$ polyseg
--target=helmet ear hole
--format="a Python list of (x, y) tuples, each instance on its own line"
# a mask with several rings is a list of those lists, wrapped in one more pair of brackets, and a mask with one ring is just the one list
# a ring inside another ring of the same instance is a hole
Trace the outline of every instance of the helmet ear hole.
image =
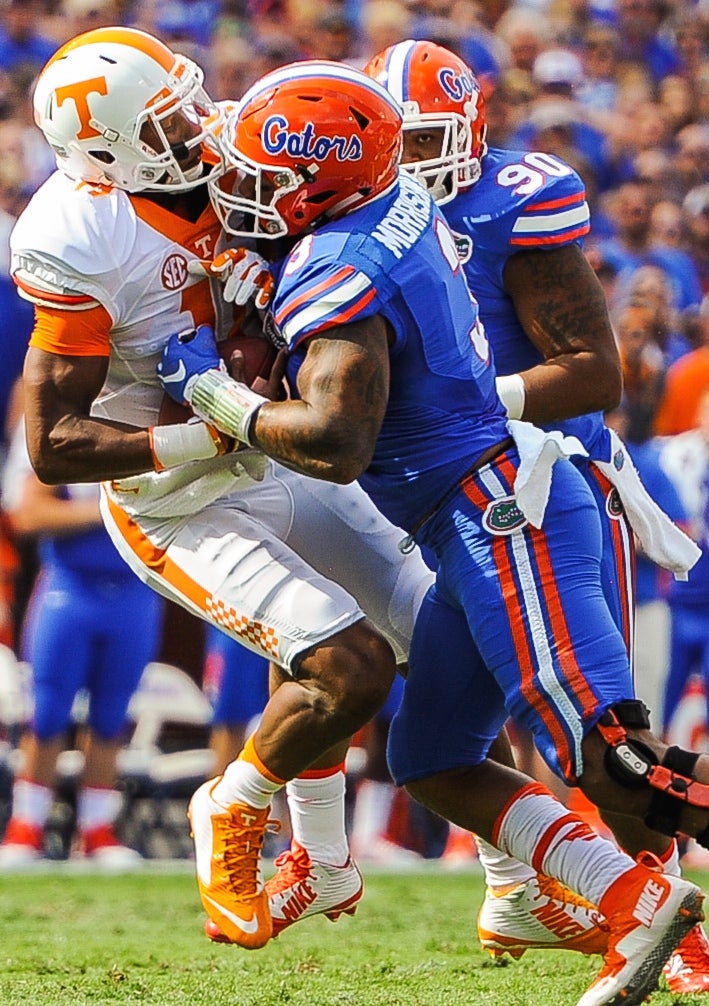
[(115, 156), (108, 151), (97, 150), (88, 151), (88, 155), (98, 161), (109, 165), (114, 163), (116, 159)]

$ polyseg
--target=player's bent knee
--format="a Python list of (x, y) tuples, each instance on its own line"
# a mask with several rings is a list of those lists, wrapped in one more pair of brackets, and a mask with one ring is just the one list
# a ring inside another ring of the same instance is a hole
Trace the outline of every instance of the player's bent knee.
[[(597, 724), (597, 729), (605, 744), (603, 764), (607, 776), (624, 789), (647, 792), (650, 798), (648, 808), (644, 816), (644, 823), (651, 829), (672, 837), (678, 835), (683, 809), (687, 806), (709, 811), (709, 786), (695, 778), (694, 771), (699, 754), (676, 747), (667, 747), (661, 757), (654, 748), (631, 731), (649, 730), (648, 710), (640, 700), (630, 700), (617, 703), (604, 712)], [(700, 844), (709, 846), (709, 825), (695, 836)], [(583, 790), (590, 796), (588, 783)], [(650, 735), (650, 742), (657, 740)]]
[(396, 673), (395, 655), (388, 641), (366, 620), (362, 620), (313, 650), (300, 667), (321, 694), (323, 710), (330, 709), (329, 715), (348, 726), (353, 734), (378, 712), (386, 700)]

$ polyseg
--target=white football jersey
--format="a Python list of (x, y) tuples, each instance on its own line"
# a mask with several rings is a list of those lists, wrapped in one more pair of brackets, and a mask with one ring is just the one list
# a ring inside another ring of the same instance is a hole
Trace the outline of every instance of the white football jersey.
[[(215, 324), (218, 337), (230, 328), (232, 310), (211, 294), (210, 281), (188, 272), (189, 261), (214, 258), (221, 229), (209, 203), (194, 224), (167, 211), (157, 201), (117, 189), (75, 182), (57, 171), (42, 185), (20, 217), (11, 236), (11, 270), (23, 296), (37, 304), (64, 311), (83, 311), (100, 305), (107, 311), (109, 332), (97, 334), (97, 352), (111, 350), (106, 386), (94, 405), (95, 415), (145, 428), (156, 423), (163, 392), (155, 370), (169, 335), (204, 323)], [(60, 348), (36, 341), (36, 332), (31, 344), (72, 355), (71, 345), (65, 341)]]

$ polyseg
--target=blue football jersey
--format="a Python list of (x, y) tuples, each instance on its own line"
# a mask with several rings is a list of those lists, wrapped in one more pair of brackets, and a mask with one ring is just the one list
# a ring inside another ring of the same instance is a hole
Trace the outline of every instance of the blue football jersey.
[[(553, 248), (580, 241), (589, 231), (590, 219), (583, 181), (569, 165), (548, 153), (515, 151), (490, 148), (484, 158), (481, 179), (442, 208), (454, 235), (470, 287), (479, 305), (480, 315), (492, 348), (497, 373), (505, 375), (526, 370), (542, 362), (543, 356), (526, 335), (518, 319), (512, 302), (504, 289), (503, 272), (509, 257), (526, 248)], [(558, 428), (579, 438), (594, 459), (610, 460), (610, 441), (601, 412), (551, 424), (549, 428)]]
[(495, 390), (495, 374), (488, 345), (458, 257), (450, 228), (424, 188), (403, 173), (394, 189), (366, 206), (302, 239), (280, 267), (272, 309), (274, 320), (291, 353), (287, 379), (296, 394), (296, 378), (307, 338), (328, 329), (379, 314), (387, 319), (394, 334), (389, 402), (372, 463), (359, 481), (386, 515), (397, 525), (410, 529), (452, 488), (480, 455), (508, 435), (504, 411)]

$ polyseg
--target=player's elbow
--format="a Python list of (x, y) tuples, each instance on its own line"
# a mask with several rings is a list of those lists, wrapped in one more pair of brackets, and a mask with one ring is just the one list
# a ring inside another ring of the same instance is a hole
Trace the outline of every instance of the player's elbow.
[(596, 386), (599, 401), (595, 408), (599, 411), (610, 411), (618, 408), (621, 402), (623, 391), (623, 381), (620, 361), (606, 361)]
[(371, 462), (373, 454), (373, 448), (369, 443), (353, 442), (350, 437), (346, 442), (342, 442), (337, 449), (328, 450), (327, 464), (329, 472), (327, 480), (342, 484), (348, 484), (357, 480), (366, 470)]
[(29, 451), (31, 465), (39, 481), (48, 486), (58, 486), (74, 481), (68, 474), (61, 450), (51, 450), (45, 451), (34, 449), (30, 446)]
[(33, 467), (39, 481), (48, 486), (58, 486), (64, 484), (69, 480), (62, 478), (60, 470), (51, 465), (40, 462)]
[(363, 456), (350, 453), (336, 456), (330, 455), (327, 460), (328, 480), (343, 485), (349, 484), (357, 480), (367, 468), (371, 459), (371, 455)]

